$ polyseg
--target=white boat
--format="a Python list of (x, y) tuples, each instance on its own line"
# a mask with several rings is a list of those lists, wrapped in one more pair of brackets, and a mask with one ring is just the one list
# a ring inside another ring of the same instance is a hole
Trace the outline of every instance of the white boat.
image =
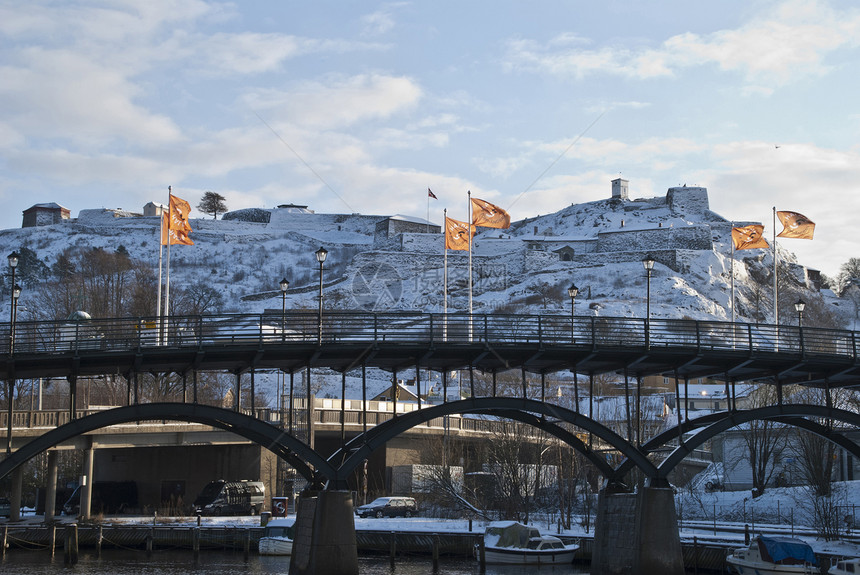
[(266, 526), (263, 535), (259, 541), (259, 555), (291, 555), (293, 542), (293, 529), (295, 521), (295, 517), (286, 518), (270, 520)]
[(828, 575), (856, 575), (860, 574), (860, 558), (840, 560), (827, 571)]
[[(511, 521), (490, 523), (486, 529), (484, 537), (484, 558), (486, 564), (571, 564), (580, 545), (572, 544), (564, 544), (559, 538), (549, 535), (541, 535), (538, 529)], [(480, 560), (480, 548), (476, 546), (475, 553)]]
[(741, 575), (817, 575), (821, 572), (813, 550), (806, 542), (795, 538), (759, 536), (750, 542), (748, 547), (735, 549), (726, 559), (729, 571)]

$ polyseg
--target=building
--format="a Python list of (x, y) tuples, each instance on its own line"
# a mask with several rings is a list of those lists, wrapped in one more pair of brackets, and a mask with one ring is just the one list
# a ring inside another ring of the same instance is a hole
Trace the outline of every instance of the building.
[(23, 211), (23, 215), (22, 228), (44, 226), (59, 223), (70, 218), (70, 210), (56, 203), (48, 203), (36, 204)]
[(153, 202), (151, 201), (144, 205), (143, 210), (143, 216), (160, 216), (168, 208), (164, 204)]

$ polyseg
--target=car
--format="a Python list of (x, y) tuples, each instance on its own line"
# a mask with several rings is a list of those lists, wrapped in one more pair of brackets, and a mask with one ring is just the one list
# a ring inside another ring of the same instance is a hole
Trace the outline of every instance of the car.
[(418, 512), (417, 504), (414, 498), (408, 497), (380, 497), (368, 504), (356, 508), (355, 513), (360, 517), (376, 517), (380, 518), (385, 517), (409, 517), (416, 516)]
[(9, 499), (4, 497), (0, 497), (0, 517), (7, 517), (7, 518), (11, 517), (11, 504)]

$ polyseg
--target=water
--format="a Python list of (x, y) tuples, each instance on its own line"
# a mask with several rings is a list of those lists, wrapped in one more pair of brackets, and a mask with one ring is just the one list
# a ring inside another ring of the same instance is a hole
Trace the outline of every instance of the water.
[[(98, 559), (93, 552), (80, 553), (78, 564), (71, 569), (65, 567), (61, 549), (52, 559), (45, 550), (27, 550), (15, 549), (8, 552), (5, 559), (0, 564), (0, 573), (12, 575), (188, 575), (286, 575), (289, 570), (289, 558), (251, 555), (246, 563), (242, 553), (226, 551), (201, 551), (199, 565), (195, 566), (191, 552), (187, 550), (155, 551), (149, 559), (144, 551), (106, 549)], [(438, 571), (434, 572), (431, 559), (426, 556), (407, 556), (399, 558), (392, 569), (388, 557), (359, 557), (359, 574), (364, 575), (480, 575), (479, 566), (475, 560), (464, 558), (440, 558)], [(491, 566), (487, 565), (485, 575), (515, 575), (527, 572), (542, 575), (576, 575), (589, 573), (587, 565), (530, 567), (520, 566)]]

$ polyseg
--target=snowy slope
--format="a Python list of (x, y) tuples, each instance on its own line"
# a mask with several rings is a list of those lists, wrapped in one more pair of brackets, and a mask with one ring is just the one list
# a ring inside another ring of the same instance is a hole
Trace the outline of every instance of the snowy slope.
[[(737, 320), (772, 322), (772, 254), (770, 250), (737, 251), (732, 264), (731, 223), (709, 210), (704, 188), (673, 188), (663, 197), (635, 200), (606, 199), (567, 207), (555, 213), (515, 222), (508, 230), (479, 228), (473, 255), (473, 310), (479, 312), (570, 314), (567, 286), (577, 284), (576, 315), (645, 317), (646, 275), (641, 259), (649, 253), (657, 259), (650, 283), (652, 317), (730, 320), (731, 271), (734, 266)], [(399, 219), (418, 227), (410, 233), (380, 239), (377, 224), (387, 216), (324, 214), (272, 209), (269, 223), (236, 219), (191, 221), (195, 245), (171, 247), (171, 286), (181, 286), (203, 281), (224, 296), (224, 312), (253, 313), (282, 308), (278, 281), (285, 276), (291, 283), (287, 296), (287, 309), (316, 309), (319, 266), (313, 253), (323, 245), (329, 252), (324, 271), (326, 308), (376, 310), (402, 309), (440, 312), (443, 308), (444, 246), (441, 234), (423, 234), (425, 220)], [(0, 231), (0, 248), (8, 252), (26, 247), (50, 268), (64, 249), (125, 248), (131, 256), (155, 268), (158, 261), (158, 217), (115, 217), (110, 210), (83, 210), (78, 219), (48, 226)], [(828, 291), (815, 292), (807, 269), (797, 264), (785, 241), (778, 246), (787, 273), (781, 298), (782, 322), (794, 322), (793, 301), (800, 296), (807, 302), (809, 325), (815, 325), (815, 308), (833, 313), (828, 320), (843, 328), (849, 325), (855, 310)], [(448, 310), (468, 310), (466, 252), (448, 251)], [(39, 286), (25, 286), (22, 306)], [(391, 382), (380, 380), (377, 392)]]

